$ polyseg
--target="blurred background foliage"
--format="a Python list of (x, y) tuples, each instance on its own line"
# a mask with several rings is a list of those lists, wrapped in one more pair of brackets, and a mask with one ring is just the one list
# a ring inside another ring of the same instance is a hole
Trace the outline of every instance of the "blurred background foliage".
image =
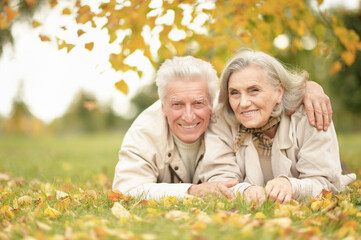
[[(219, 73), (229, 57), (240, 47), (247, 46), (266, 51), (288, 64), (307, 70), (310, 74), (312, 80), (319, 83), (331, 99), (334, 113), (333, 118), (338, 132), (361, 132), (361, 55), (360, 51), (361, 47), (359, 36), (361, 35), (361, 10), (330, 9), (322, 12), (318, 7), (323, 1), (284, 1), (280, 3), (268, 5), (262, 1), (211, 1), (216, 5), (215, 9), (201, 8), (197, 1), (163, 1), (163, 10), (149, 17), (149, 12), (158, 9), (150, 7), (150, 1), (111, 1), (102, 3), (97, 12), (84, 1), (74, 1), (74, 9), (64, 8), (62, 13), (74, 19), (80, 30), (86, 24), (96, 28), (96, 18), (106, 17), (107, 21), (102, 28), (107, 29), (110, 37), (109, 44), (117, 40), (121, 48), (120, 53), (114, 53), (109, 56), (109, 61), (114, 69), (120, 71), (136, 71), (142, 75), (139, 69), (124, 63), (125, 59), (140, 48), (156, 69), (163, 60), (174, 55), (182, 55), (191, 54), (212, 62)], [(102, 131), (113, 131), (125, 132), (134, 118), (129, 119), (115, 114), (109, 104), (99, 104), (93, 94), (80, 90), (64, 115), (49, 124), (45, 124), (31, 113), (21, 95), (21, 88), (14, 99), (12, 112), (9, 117), (0, 116), (0, 133), (23, 133), (32, 135), (49, 134), (82, 133)], [(11, 44), (14, 40), (11, 34), (11, 26), (22, 21), (31, 21), (34, 28), (42, 25), (33, 19), (34, 12), (42, 6), (47, 4), (51, 6), (50, 11), (56, 8), (58, 2), (54, 0), (0, 0), (0, 55), (4, 45)], [(137, 113), (132, 115), (136, 116), (157, 99), (156, 86), (152, 83), (138, 89), (138, 93), (131, 99), (131, 108)], [(199, 25), (209, 30), (205, 35), (182, 23), (182, 14), (185, 15), (185, 4), (193, 6), (191, 25), (199, 15), (206, 14), (210, 16)], [(155, 28), (161, 27), (157, 36), (162, 43), (155, 53), (151, 53), (150, 44), (141, 37), (146, 26)], [(275, 47), (274, 40), (281, 33), (288, 35), (289, 44), (285, 49)], [(66, 47), (70, 51), (74, 46), (55, 36), (43, 37), (44, 41), (58, 41), (59, 49)], [(185, 38), (177, 41), (169, 37), (172, 29), (185, 30)], [(173, 23), (168, 22), (160, 23), (156, 20), (170, 12), (174, 12)], [(119, 38), (118, 30), (131, 29), (128, 35)], [(120, 91), (124, 91), (127, 79), (122, 80)], [(306, 42), (311, 40), (312, 48), (308, 48)], [(128, 15), (122, 15), (124, 10), (130, 11)], [(243, 19), (241, 13), (247, 13)], [(284, 11), (284, 15), (278, 11)]]

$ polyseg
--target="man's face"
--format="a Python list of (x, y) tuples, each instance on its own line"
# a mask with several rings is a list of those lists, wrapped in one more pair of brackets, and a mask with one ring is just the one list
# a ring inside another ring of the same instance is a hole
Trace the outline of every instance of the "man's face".
[(185, 143), (192, 143), (198, 140), (207, 129), (212, 111), (211, 108), (211, 104), (206, 80), (200, 77), (194, 77), (185, 81), (175, 79), (167, 84), (166, 89), (166, 94), (162, 108), (164, 116), (165, 116), (172, 131), (179, 139)]

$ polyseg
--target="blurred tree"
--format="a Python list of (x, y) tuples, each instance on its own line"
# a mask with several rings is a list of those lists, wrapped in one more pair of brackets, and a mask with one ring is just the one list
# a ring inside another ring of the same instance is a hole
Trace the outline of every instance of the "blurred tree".
[(32, 115), (27, 106), (21, 99), (18, 98), (13, 101), (12, 111), (10, 115), (10, 118), (5, 120), (5, 133), (18, 133), (25, 134), (38, 135), (46, 132), (46, 127), (44, 123), (39, 119)]
[(140, 113), (152, 104), (157, 100), (159, 99), (157, 92), (157, 88), (155, 84), (155, 82), (152, 82), (139, 88), (136, 94), (132, 97), (131, 102), (131, 106), (134, 111), (134, 116), (138, 116), (139, 114)]
[(4, 124), (4, 129), (5, 133), (18, 133), (23, 134), (38, 135), (46, 132), (46, 127), (44, 123), (39, 119), (33, 116), (25, 102), (23, 100), (23, 82), (21, 82), (17, 90), (17, 92), (13, 100), (12, 109), (11, 113), (9, 118), (5, 119)]
[[(329, 85), (333, 95), (334, 109), (336, 113), (334, 116), (335, 125), (343, 131), (351, 132), (360, 131), (361, 127), (361, 56), (361, 51), (358, 49), (355, 59), (355, 63), (351, 66), (343, 65), (341, 70), (335, 75), (330, 78)], [(349, 29), (353, 29), (358, 35), (361, 35), (361, 10), (355, 13), (345, 12), (340, 13), (344, 20), (345, 24)]]
[(110, 106), (110, 104), (106, 104), (101, 106), (97, 103), (94, 95), (86, 92), (82, 90), (80, 90), (69, 107), (67, 111), (63, 116), (59, 118), (54, 120), (51, 124), (51, 128), (57, 133), (80, 133), (102, 131), (125, 131), (130, 125), (129, 121), (115, 115)]
[[(357, 49), (361, 49), (360, 37), (351, 29), (345, 28), (341, 19), (330, 12), (320, 10), (319, 6), (324, 1), (290, 0), (269, 1), (259, 0), (221, 0), (209, 1), (173, 0), (153, 1), (149, 0), (133, 1), (121, 1), (111, 0), (95, 4), (88, 1), (76, 1), (75, 5), (62, 10), (63, 14), (74, 20), (78, 27), (77, 36), (80, 37), (92, 28), (106, 29), (109, 36), (109, 43), (120, 46), (119, 51), (110, 54), (109, 59), (113, 69), (124, 72), (132, 70), (142, 74), (137, 67), (129, 65), (127, 59), (134, 53), (140, 50), (156, 69), (160, 62), (175, 55), (193, 55), (210, 61), (219, 73), (222, 69), (226, 61), (238, 48), (246, 46), (265, 51), (274, 55), (284, 50), (293, 54), (311, 47), (307, 43), (311, 41), (315, 44), (310, 50), (316, 55), (325, 56), (332, 54), (341, 57), (327, 70), (333, 73), (339, 71), (342, 64), (350, 66), (354, 63)], [(70, 52), (74, 44), (56, 36), (48, 36), (46, 40), (52, 39), (57, 41), (59, 49), (65, 48)], [(289, 41), (288, 46), (281, 50), (274, 45), (274, 40), (281, 36)], [(125, 80), (121, 79), (115, 86), (124, 93), (129, 91)], [(93, 49), (94, 43), (90, 42), (83, 46), (89, 50)], [(74, 29), (68, 29), (70, 33), (75, 33)], [(312, 2), (315, 6), (311, 7)]]
[[(344, 103), (344, 107), (356, 114), (361, 114), (361, 51), (358, 49), (355, 60), (356, 64), (349, 66), (343, 66), (342, 70), (332, 78), (332, 85), (333, 89), (342, 100)], [(356, 13), (352, 14), (346, 12), (342, 14), (345, 24), (349, 29), (353, 29), (358, 35), (361, 35), (361, 12)]]

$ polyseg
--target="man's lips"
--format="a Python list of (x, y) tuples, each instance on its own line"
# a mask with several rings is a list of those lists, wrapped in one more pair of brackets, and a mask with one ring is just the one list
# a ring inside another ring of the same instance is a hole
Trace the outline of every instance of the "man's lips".
[(199, 121), (198, 123), (191, 125), (187, 125), (177, 124), (181, 127), (187, 129), (191, 129), (197, 127), (200, 123)]

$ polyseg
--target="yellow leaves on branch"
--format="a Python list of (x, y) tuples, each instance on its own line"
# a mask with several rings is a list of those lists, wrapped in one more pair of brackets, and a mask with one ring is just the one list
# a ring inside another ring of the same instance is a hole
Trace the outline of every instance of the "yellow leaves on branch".
[(77, 23), (85, 24), (86, 23), (89, 21), (92, 23), (92, 27), (96, 27), (95, 23), (93, 19), (93, 18), (95, 15), (96, 14), (92, 13), (90, 7), (87, 5), (83, 5), (81, 6), (78, 4), (81, 4), (77, 2), (78, 6), (79, 5), (79, 9), (78, 10), (76, 19)]
[(43, 24), (36, 20), (33, 20), (32, 24), (33, 28), (36, 28), (42, 25)]
[(66, 49), (68, 53), (72, 50), (71, 49), (75, 47), (75, 45), (73, 44), (67, 43), (66, 41), (58, 39), (58, 49), (60, 50), (64, 48), (66, 48)]
[(346, 64), (346, 65), (350, 66), (354, 63), (356, 56), (356, 52), (346, 51), (345, 51), (341, 53), (341, 58)]
[(71, 11), (69, 8), (64, 8), (62, 12), (63, 15), (71, 15), (72, 12)]
[(84, 31), (80, 29), (80, 30), (77, 31), (77, 33), (78, 37), (79, 37), (85, 33), (85, 31)]
[(5, 10), (5, 14), (4, 12), (0, 13), (0, 30), (2, 30), (8, 28), (10, 25), (11, 21), (19, 15), (19, 12), (15, 10), (9, 6), (6, 5), (2, 8)]
[(49, 37), (45, 35), (40, 34), (39, 37), (41, 41), (51, 41)]
[(330, 70), (331, 75), (332, 74), (335, 74), (339, 72), (342, 68), (342, 64), (338, 61), (334, 62)]
[(126, 94), (128, 94), (129, 90), (128, 86), (124, 80), (121, 80), (115, 83), (115, 87), (123, 93)]
[(15, 18), (19, 15), (19, 12), (15, 10), (9, 6), (4, 6), (4, 9), (6, 13), (7, 19), (7, 20), (9, 23)]
[(94, 46), (94, 42), (89, 42), (91, 43), (87, 43), (85, 44), (85, 48), (89, 50), (90, 52), (92, 50)]
[(56, 0), (48, 0), (49, 5), (50, 3), (51, 8), (54, 8), (58, 3), (58, 1)]

